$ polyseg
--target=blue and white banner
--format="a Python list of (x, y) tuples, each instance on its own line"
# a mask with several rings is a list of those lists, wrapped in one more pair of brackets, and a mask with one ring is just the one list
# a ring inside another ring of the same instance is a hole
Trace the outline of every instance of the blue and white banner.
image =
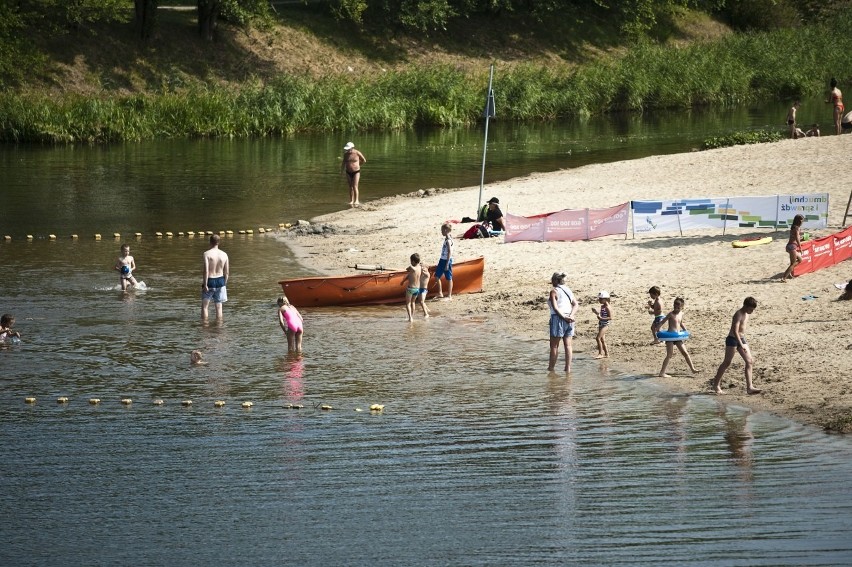
[(659, 201), (631, 201), (634, 234), (649, 234), (661, 232), (683, 232), (689, 230), (716, 228), (724, 230), (731, 228), (788, 228), (796, 214), (802, 214), (806, 218), (803, 227), (813, 229), (826, 227), (828, 223), (828, 213), (829, 197), (827, 193), (817, 194), (793, 194), (756, 197), (735, 197), (684, 199)]

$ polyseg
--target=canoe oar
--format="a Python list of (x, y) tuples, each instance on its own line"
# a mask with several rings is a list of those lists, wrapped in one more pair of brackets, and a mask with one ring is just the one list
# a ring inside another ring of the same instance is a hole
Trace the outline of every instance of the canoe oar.
[(384, 267), (383, 265), (373, 264), (356, 264), (353, 266), (348, 266), (357, 270), (372, 271), (391, 271), (396, 272), (405, 270), (393, 268)]

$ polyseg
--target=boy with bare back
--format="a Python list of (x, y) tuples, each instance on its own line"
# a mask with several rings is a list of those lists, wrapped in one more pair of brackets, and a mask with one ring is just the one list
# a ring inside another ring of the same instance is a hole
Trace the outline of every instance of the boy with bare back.
[(420, 283), (423, 269), (420, 265), (420, 258), (419, 254), (415, 253), (410, 256), (411, 265), (406, 268), (406, 274), (400, 283), (400, 285), (406, 284), (405, 300), (407, 316), (409, 322), (413, 321), (413, 315), (416, 301), (420, 293)]
[(724, 394), (721, 388), (722, 377), (732, 362), (734, 355), (738, 352), (743, 359), (745, 366), (744, 371), (746, 382), (746, 392), (750, 395), (757, 394), (762, 391), (753, 387), (752, 378), (753, 359), (745, 338), (745, 332), (749, 316), (753, 313), (757, 306), (756, 300), (752, 297), (747, 297), (743, 302), (743, 306), (733, 314), (731, 327), (725, 341), (725, 357), (718, 369), (712, 384), (712, 390), (717, 394)]
[(658, 344), (662, 341), (658, 339), (656, 334), (665, 318), (662, 314), (662, 306), (660, 301), (661, 291), (658, 286), (652, 286), (648, 292), (651, 298), (647, 303), (647, 307), (648, 313), (654, 316), (651, 327), (653, 341), (649, 344)]
[(430, 273), (427, 266), (421, 264), (421, 270), (418, 299), (417, 300), (422, 308), (424, 314), (424, 318), (428, 318), (430, 315), (426, 303), (428, 291), (428, 286), (430, 278)]
[(227, 301), (227, 283), (229, 276), (229, 259), (227, 254), (219, 248), (220, 237), (215, 234), (210, 236), (209, 243), (209, 249), (203, 253), (202, 307), (202, 321), (207, 321), (209, 304), (212, 298), (215, 306), (217, 320), (222, 320), (223, 303)]
[[(683, 324), (683, 308), (685, 304), (685, 300), (679, 297), (674, 300), (673, 310), (669, 314), (664, 317), (659, 326), (659, 328), (668, 323), (667, 331), (672, 332), (688, 331)], [(686, 350), (682, 339), (675, 341), (666, 341), (666, 355), (659, 373), (660, 377), (670, 378), (671, 376), (665, 373), (670, 360), (673, 355), (675, 345), (684, 357), (690, 369), (694, 374), (700, 371), (695, 368), (689, 354)]]

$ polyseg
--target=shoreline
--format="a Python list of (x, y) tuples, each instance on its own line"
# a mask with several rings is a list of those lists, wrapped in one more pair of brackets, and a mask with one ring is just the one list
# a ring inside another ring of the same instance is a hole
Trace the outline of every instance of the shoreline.
[[(852, 260), (782, 283), (778, 278), (788, 264), (785, 246), (788, 232), (753, 229), (696, 232), (653, 237), (610, 236), (590, 241), (502, 243), (504, 239), (460, 240), (461, 232), (470, 225), (454, 225), (455, 257), (460, 260), (480, 255), (486, 258), (484, 292), (429, 304), (434, 317), (488, 316), (500, 333), (541, 343), (542, 371), (547, 367), (547, 331), (549, 279), (553, 271), (563, 271), (580, 304), (574, 347), (582, 356), (595, 351), (596, 318), (592, 312), (599, 289), (612, 293), (613, 321), (607, 333), (611, 368), (620, 372), (649, 377), (673, 393), (709, 393), (709, 384), (722, 360), (731, 317), (746, 296), (754, 296), (759, 304), (749, 323), (748, 338), (754, 358), (754, 382), (763, 394), (745, 395), (742, 360), (737, 356), (723, 379), (724, 400), (836, 431), (852, 432), (852, 331), (848, 323), (852, 302), (837, 302), (834, 284), (852, 278)], [(629, 200), (764, 195), (801, 192), (830, 194), (828, 228), (809, 231), (817, 238), (839, 230), (849, 194), (840, 179), (843, 157), (852, 151), (852, 136), (829, 136), (643, 158), (529, 175), (488, 185), (482, 198), (499, 197), (504, 211), (526, 216), (564, 209), (609, 207)], [(352, 263), (377, 263), (405, 266), (411, 253), (418, 251), (427, 263), (436, 263), (441, 244), (440, 225), (446, 220), (470, 216), (476, 204), (479, 186), (454, 189), (432, 189), (370, 201), (362, 207), (324, 215), (310, 221), (334, 226), (334, 231), (320, 235), (287, 234), (286, 241), (301, 264), (322, 274), (350, 274)], [(694, 335), (685, 345), (700, 372), (694, 376), (676, 351), (668, 368), (671, 378), (657, 377), (666, 349), (649, 345), (651, 318), (644, 309), (649, 286), (661, 286), (664, 314), (676, 296), (686, 299), (684, 324)], [(742, 249), (731, 248), (732, 240), (755, 235), (774, 237), (770, 244)], [(363, 179), (362, 194), (369, 195), (369, 178)]]

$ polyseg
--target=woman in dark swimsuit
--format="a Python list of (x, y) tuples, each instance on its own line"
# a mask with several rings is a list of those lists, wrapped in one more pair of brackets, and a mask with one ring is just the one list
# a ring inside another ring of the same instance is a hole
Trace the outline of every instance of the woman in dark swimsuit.
[(794, 218), (790, 230), (790, 234), (788, 242), (785, 248), (789, 255), (790, 261), (790, 265), (784, 273), (781, 280), (785, 282), (788, 278), (792, 278), (794, 268), (802, 261), (801, 242), (802, 235), (801, 230), (801, 226), (804, 220), (803, 215), (797, 214)]
[(362, 153), (355, 148), (353, 142), (347, 142), (343, 149), (344, 151), (342, 165), (342, 170), (346, 172), (350, 193), (350, 206), (356, 206), (360, 205), (358, 183), (359, 185), (361, 164), (366, 163), (366, 159)]
[(826, 102), (834, 105), (834, 122), (837, 135), (842, 133), (841, 125), (841, 120), (843, 116), (845, 108), (842, 99), (842, 93), (838, 87), (837, 89), (837, 82), (835, 78), (831, 78), (830, 85), (831, 89), (828, 100)]

